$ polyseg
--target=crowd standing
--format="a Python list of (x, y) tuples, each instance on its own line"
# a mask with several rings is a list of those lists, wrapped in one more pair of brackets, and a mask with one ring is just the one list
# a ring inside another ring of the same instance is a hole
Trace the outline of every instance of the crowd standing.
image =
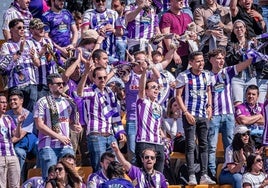
[[(209, 0), (135, 0), (131, 1), (127, 0), (14, 0), (3, 16), (2, 30), (5, 40), (0, 49), (0, 70), (4, 87), (0, 95), (0, 140), (1, 150), (0, 161), (1, 187), (18, 187), (24, 182), (27, 187), (35, 183), (40, 187), (106, 187), (113, 186), (150, 188), (148, 187), (164, 188), (173, 183), (169, 178), (168, 170), (174, 169), (169, 157), (172, 151), (184, 153), (187, 166), (187, 185), (206, 184), (230, 184), (234, 187), (268, 187), (267, 177), (268, 165), (265, 160), (264, 147), (268, 145), (268, 91), (268, 62), (267, 48), (268, 0), (236, 0), (223, 1)], [(220, 132), (225, 152), (223, 168), (220, 173), (218, 183), (216, 177), (216, 148)], [(75, 168), (74, 159), (80, 153), (82, 166), (92, 166), (93, 172), (85, 183)], [(41, 168), (42, 176), (27, 180), (26, 173), (27, 169), (25, 160), (36, 157), (36, 167)], [(196, 176), (195, 162), (200, 166), (200, 177)], [(124, 175), (128, 175), (128, 181)]]

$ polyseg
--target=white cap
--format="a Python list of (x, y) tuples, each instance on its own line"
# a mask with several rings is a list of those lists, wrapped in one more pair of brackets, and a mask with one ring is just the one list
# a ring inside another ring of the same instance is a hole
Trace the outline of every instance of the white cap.
[(234, 134), (238, 134), (237, 133), (243, 134), (250, 131), (251, 130), (246, 127), (247, 126), (241, 125), (237, 125), (234, 130)]

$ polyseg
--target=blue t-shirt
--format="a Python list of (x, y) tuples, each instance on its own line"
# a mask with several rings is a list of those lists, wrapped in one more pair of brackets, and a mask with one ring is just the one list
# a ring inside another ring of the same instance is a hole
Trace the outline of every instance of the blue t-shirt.
[(131, 182), (123, 178), (115, 178), (113, 179), (112, 179), (108, 181), (107, 181), (104, 183), (100, 184), (99, 188), (134, 188), (134, 187)]

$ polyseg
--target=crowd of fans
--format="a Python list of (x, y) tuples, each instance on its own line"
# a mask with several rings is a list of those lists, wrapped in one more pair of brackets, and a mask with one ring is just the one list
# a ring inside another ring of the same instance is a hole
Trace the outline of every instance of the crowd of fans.
[[(0, 164), (0, 187), (18, 187), (24, 182), (24, 186), (43, 187), (106, 187), (119, 185), (123, 187), (164, 188), (169, 184), (168, 169), (173, 169), (169, 154), (173, 151), (185, 153), (188, 174), (187, 181), (188, 185), (207, 184), (230, 184), (234, 187), (268, 187), (266, 171), (268, 166), (263, 159), (263, 146), (268, 145), (267, 112), (268, 57), (267, 52), (268, 1), (238, 0), (223, 1), (209, 0), (202, 1), (164, 0), (137, 0), (133, 1), (115, 0), (14, 0), (9, 9), (4, 12), (2, 28), (5, 39), (0, 52), (0, 70), (4, 87), (0, 97), (0, 143), (1, 147)], [(216, 181), (216, 148), (220, 132), (225, 152), (225, 161), (217, 183)], [(88, 177), (88, 182), (84, 182), (75, 169), (74, 159), (78, 152), (81, 156), (81, 166), (92, 166), (94, 173)], [(41, 169), (42, 177), (27, 181), (26, 159), (36, 158), (36, 167)], [(200, 165), (200, 177), (196, 178), (195, 163)], [(124, 179), (127, 173), (129, 180)]]

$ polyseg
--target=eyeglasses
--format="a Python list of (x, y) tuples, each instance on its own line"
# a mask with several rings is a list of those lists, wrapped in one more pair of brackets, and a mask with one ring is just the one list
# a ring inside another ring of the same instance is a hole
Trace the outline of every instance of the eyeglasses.
[(239, 29), (243, 29), (245, 27), (243, 26), (237, 26), (233, 28), (237, 30)]
[(244, 137), (245, 136), (249, 136), (249, 133), (247, 132), (240, 135)]
[(147, 159), (155, 160), (157, 158), (154, 156), (144, 156), (144, 159), (149, 160)]
[(160, 88), (160, 86), (156, 85), (151, 86), (149, 89), (155, 89), (159, 90)]
[(52, 83), (58, 85), (59, 86), (63, 85), (64, 87), (66, 85), (65, 82), (60, 82), (56, 83)]
[(59, 170), (58, 171), (60, 172), (64, 169), (61, 167), (57, 167), (59, 168), (55, 168), (55, 171)]
[(102, 79), (106, 80), (107, 78), (107, 76), (102, 76), (98, 77), (98, 80), (104, 80)]
[(17, 29), (20, 30), (25, 29), (25, 27), (23, 26), (18, 26)]
[(104, 2), (103, 3), (107, 1), (105, 0), (96, 0), (96, 3)]
[(256, 162), (262, 162), (264, 161), (260, 158), (259, 158), (254, 161)]

